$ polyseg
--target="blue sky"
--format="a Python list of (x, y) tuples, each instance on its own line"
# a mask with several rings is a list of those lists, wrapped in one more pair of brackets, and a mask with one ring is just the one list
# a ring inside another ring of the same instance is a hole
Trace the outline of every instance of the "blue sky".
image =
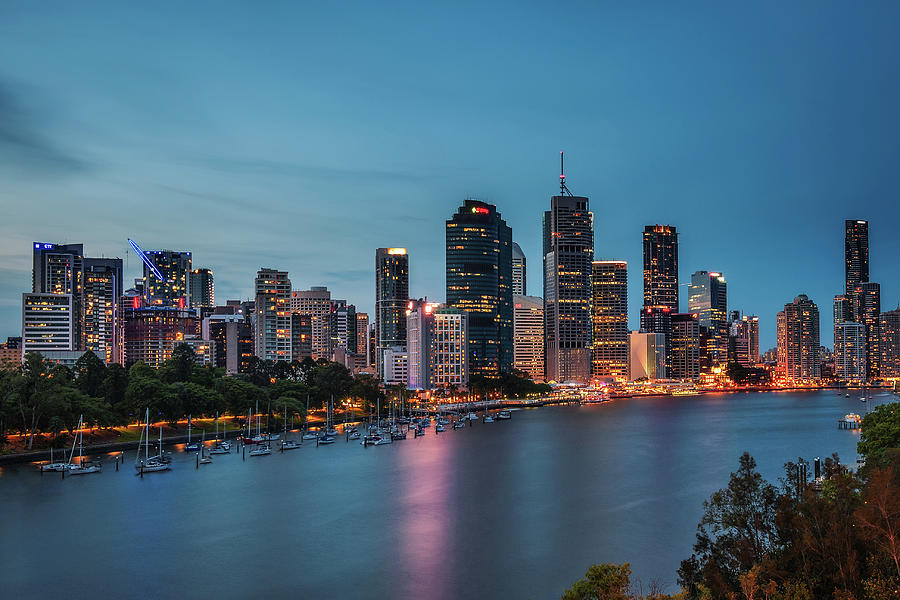
[(616, 2), (496, 3), (136, 3), (6, 2), (0, 9), (0, 335), (15, 335), (20, 327), (21, 293), (29, 287), (31, 241), (84, 243), (87, 254), (127, 257), (130, 277), (139, 275), (139, 261), (125, 253), (129, 236), (148, 248), (192, 250), (195, 264), (215, 270), (217, 299), (249, 297), (255, 272), (261, 266), (287, 269), (296, 289), (321, 284), (367, 311), (373, 305), (375, 247), (407, 246), (411, 254), (411, 294), (444, 299), (443, 223), (466, 196), (497, 203), (529, 261), (529, 293), (541, 295), (540, 218), (557, 186), (558, 152), (565, 149), (569, 188), (592, 199), (597, 257), (628, 260), (631, 326), (641, 300), (641, 230), (646, 223), (673, 223), (681, 233), (681, 281), (700, 269), (723, 271), (729, 283), (729, 307), (760, 315), (763, 348), (774, 345), (776, 312), (797, 294), (806, 293), (820, 305), (823, 344), (831, 344), (831, 301), (843, 286), (843, 219), (870, 219), (871, 277), (882, 284), (883, 310), (898, 305), (897, 239), (900, 132), (900, 37), (896, 36), (898, 3), (643, 3), (634, 6)]

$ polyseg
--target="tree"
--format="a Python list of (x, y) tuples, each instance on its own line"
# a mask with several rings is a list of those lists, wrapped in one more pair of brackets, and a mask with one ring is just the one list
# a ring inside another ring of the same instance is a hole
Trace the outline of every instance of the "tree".
[[(776, 524), (777, 490), (758, 473), (754, 459), (746, 452), (740, 457), (738, 470), (732, 473), (727, 487), (713, 493), (709, 500), (704, 503), (704, 513), (699, 525), (694, 549), (705, 584), (711, 591), (714, 597), (724, 596), (727, 592), (739, 590), (739, 576), (776, 549), (777, 533)], [(690, 573), (691, 565), (681, 564), (686, 576)], [(686, 587), (689, 582), (681, 580)]]
[(353, 383), (353, 378), (350, 371), (342, 364), (332, 362), (319, 367), (316, 370), (314, 376), (315, 387), (318, 391), (319, 404), (320, 406), (332, 398), (337, 401), (347, 396)]
[[(18, 412), (22, 422), (22, 431), (27, 435), (26, 449), (31, 450), (42, 417), (46, 414), (51, 413), (56, 406), (57, 398), (52, 392), (52, 388), (55, 384), (43, 358), (39, 353), (30, 352), (25, 355), (22, 367), (22, 378), (20, 382), (20, 388), (14, 396)], [(58, 377), (64, 375), (60, 371)]]
[(111, 364), (106, 370), (106, 375), (103, 382), (103, 395), (108, 406), (115, 412), (118, 417), (118, 423), (123, 424), (128, 422), (129, 411), (125, 399), (128, 382), (128, 374), (124, 368), (118, 364)]
[(77, 359), (74, 370), (78, 388), (85, 394), (93, 397), (97, 397), (103, 395), (103, 384), (106, 374), (106, 366), (94, 352), (90, 351), (86, 351), (82, 356)]
[(596, 564), (589, 567), (584, 578), (575, 582), (562, 596), (562, 600), (628, 600), (632, 597), (629, 592), (631, 570), (628, 562), (620, 565), (606, 564)]
[(182, 343), (175, 346), (170, 359), (166, 363), (164, 369), (164, 380), (170, 383), (181, 382), (188, 382), (191, 378), (196, 360), (196, 355), (193, 349), (187, 344)]
[(877, 406), (874, 410), (866, 415), (861, 424), (860, 440), (858, 444), (858, 452), (866, 457), (866, 464), (881, 465), (886, 449), (900, 447), (900, 403), (894, 402)]
[(861, 526), (863, 538), (886, 555), (891, 561), (896, 571), (896, 575), (900, 578), (900, 487), (895, 483), (892, 469), (876, 469), (872, 473), (863, 494), (863, 503), (856, 511), (855, 516)]

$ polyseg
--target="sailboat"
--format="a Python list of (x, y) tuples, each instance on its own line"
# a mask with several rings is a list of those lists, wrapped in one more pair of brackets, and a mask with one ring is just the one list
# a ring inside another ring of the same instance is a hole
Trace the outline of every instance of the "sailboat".
[(69, 463), (66, 472), (71, 475), (76, 475), (100, 472), (101, 468), (100, 463), (89, 463), (85, 464), (83, 458), (83, 414), (79, 420), (77, 438), (79, 449), (79, 460), (77, 463), (73, 462), (75, 444), (73, 440), (72, 456), (70, 454)]
[[(287, 405), (285, 405), (284, 422), (284, 430), (283, 434), (284, 438), (281, 445), (282, 450), (286, 450), (300, 448), (301, 444), (296, 441), (288, 439), (287, 416)], [(291, 416), (291, 429), (293, 429), (293, 413)]]
[(188, 440), (184, 450), (187, 452), (196, 451), (200, 450), (201, 446), (200, 442), (191, 442), (192, 424), (192, 415), (189, 415), (188, 424)]
[(307, 394), (306, 408), (306, 412), (304, 420), (304, 426), (303, 433), (300, 440), (315, 440), (317, 437), (317, 433), (309, 431), (309, 394)]
[(51, 446), (50, 453), (50, 458), (48, 462), (44, 464), (40, 465), (40, 471), (43, 472), (53, 471), (54, 472), (58, 472), (66, 470), (68, 466), (68, 462), (53, 462), (53, 449)]
[(205, 431), (203, 431), (201, 440), (200, 445), (200, 452), (198, 458), (198, 464), (208, 464), (212, 463), (212, 458), (210, 454), (205, 445)]
[(146, 412), (146, 420), (145, 429), (142, 433), (141, 439), (144, 443), (144, 460), (140, 460), (140, 440), (139, 443), (139, 449), (136, 457), (135, 468), (139, 473), (156, 472), (170, 469), (170, 465), (162, 460), (162, 429), (160, 426), (160, 455), (151, 457), (149, 454), (149, 407)]
[(251, 456), (258, 456), (267, 455), (271, 454), (270, 446), (268, 442), (262, 442), (257, 444), (255, 448), (251, 450), (248, 454)]
[(337, 433), (334, 429), (332, 421), (333, 417), (333, 408), (332, 404), (333, 400), (333, 395), (327, 407), (326, 414), (326, 422), (319, 435), (318, 440), (318, 444), (329, 444), (334, 443), (337, 435)]
[[(218, 425), (219, 416), (217, 412), (216, 419), (216, 440), (214, 446), (210, 451), (210, 454), (214, 455), (219, 454), (229, 454), (231, 446), (230, 442), (224, 440), (220, 442), (219, 440)], [(223, 438), (224, 436), (224, 423), (223, 425)]]

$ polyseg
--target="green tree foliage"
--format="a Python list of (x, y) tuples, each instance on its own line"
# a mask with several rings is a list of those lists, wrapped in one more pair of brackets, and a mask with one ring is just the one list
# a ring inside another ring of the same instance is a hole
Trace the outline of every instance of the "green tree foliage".
[(106, 375), (106, 366), (94, 352), (87, 351), (76, 361), (74, 370), (77, 384), (79, 390), (88, 396), (97, 397), (103, 395), (103, 386)]
[(858, 445), (858, 452), (866, 457), (866, 464), (877, 466), (882, 465), (886, 450), (893, 448), (900, 448), (900, 403), (894, 402), (877, 406), (874, 411), (867, 414), (863, 419), (860, 438)]

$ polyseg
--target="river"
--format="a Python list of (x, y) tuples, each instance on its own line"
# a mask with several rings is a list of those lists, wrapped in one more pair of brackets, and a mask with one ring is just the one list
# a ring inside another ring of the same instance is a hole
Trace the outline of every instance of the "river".
[[(858, 432), (837, 429), (836, 420), (849, 412), (864, 412), (868, 405), (829, 390), (803, 393), (752, 393), (624, 399), (600, 405), (551, 407), (515, 411), (511, 420), (434, 434), (367, 449), (352, 441), (317, 448), (308, 442), (300, 449), (259, 457), (223, 455), (196, 470), (193, 456), (176, 451), (171, 472), (134, 476), (132, 451), (118, 473), (108, 456), (102, 473), (61, 479), (59, 474), (38, 474), (33, 465), (2, 467), (0, 474), (0, 598), (162, 598), (183, 597), (430, 598), (555, 599), (594, 562), (628, 562), (643, 586), (654, 580), (673, 591), (679, 560), (689, 556), (704, 499), (726, 483), (742, 451), (750, 451), (764, 476), (775, 483), (785, 461), (839, 453), (844, 462), (855, 463)], [(894, 397), (878, 391), (874, 402), (888, 402)]]

